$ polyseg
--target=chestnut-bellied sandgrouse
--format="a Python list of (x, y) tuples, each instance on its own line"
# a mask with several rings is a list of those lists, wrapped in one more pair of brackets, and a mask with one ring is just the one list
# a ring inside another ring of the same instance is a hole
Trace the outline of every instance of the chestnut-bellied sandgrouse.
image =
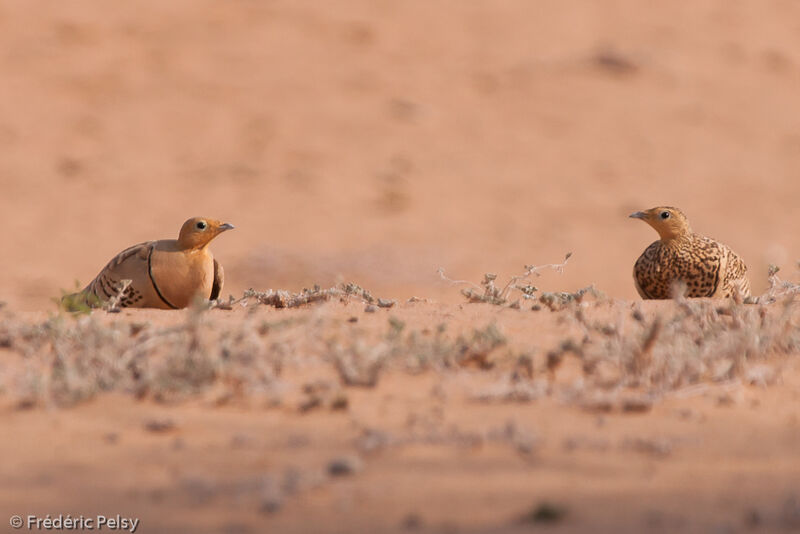
[(674, 285), (684, 283), (686, 297), (731, 297), (738, 294), (746, 298), (750, 293), (750, 285), (747, 276), (747, 267), (738, 255), (727, 246), (712, 239), (693, 232), (686, 217), (679, 209), (672, 207), (656, 207), (648, 210), (635, 212), (629, 217), (643, 220), (659, 233), (660, 239), (651, 244), (636, 261), (632, 272), (637, 290), (643, 299), (671, 299)]
[(221, 294), (224, 278), (224, 270), (208, 249), (209, 243), (219, 234), (234, 227), (230, 224), (203, 217), (193, 217), (184, 223), (177, 239), (150, 241), (133, 246), (117, 254), (81, 292), (65, 297), (74, 305), (77, 301), (89, 306), (99, 306), (118, 296), (118, 305), (122, 307), (176, 309), (188, 307), (196, 298), (215, 299)]

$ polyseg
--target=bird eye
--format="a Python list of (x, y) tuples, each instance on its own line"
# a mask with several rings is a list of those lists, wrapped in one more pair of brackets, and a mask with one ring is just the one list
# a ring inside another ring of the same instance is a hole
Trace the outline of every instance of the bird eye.
[(661, 211), (660, 217), (663, 219), (667, 219), (670, 217), (670, 213), (667, 211), (663, 211), (662, 213)]
[(200, 230), (205, 230), (207, 227), (207, 223), (204, 221), (200, 221), (196, 223), (196, 228)]

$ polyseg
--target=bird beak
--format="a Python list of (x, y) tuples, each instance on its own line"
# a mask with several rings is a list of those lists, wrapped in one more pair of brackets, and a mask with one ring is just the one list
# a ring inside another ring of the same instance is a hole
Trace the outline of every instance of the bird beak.
[(230, 230), (235, 228), (235, 226), (229, 223), (225, 223), (219, 226), (219, 231), (223, 231)]
[(628, 216), (630, 217), (628, 218), (635, 218), (644, 220), (647, 216), (645, 213), (641, 211), (637, 211)]

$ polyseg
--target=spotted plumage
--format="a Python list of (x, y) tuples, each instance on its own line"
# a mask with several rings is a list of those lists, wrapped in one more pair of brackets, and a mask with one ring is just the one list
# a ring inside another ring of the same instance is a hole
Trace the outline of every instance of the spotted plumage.
[(749, 296), (750, 288), (746, 265), (729, 247), (712, 239), (693, 232), (686, 217), (679, 209), (672, 207), (658, 207), (634, 213), (629, 216), (645, 221), (659, 233), (660, 239), (651, 244), (636, 261), (632, 272), (637, 290), (643, 299), (671, 299), (674, 285), (682, 282), (686, 287), (685, 297), (732, 297), (738, 294), (744, 297)]
[(81, 292), (64, 298), (72, 303), (81, 302), (90, 306), (99, 306), (119, 295), (119, 307), (146, 307), (168, 309), (186, 308), (195, 298), (214, 299), (219, 297), (224, 281), (224, 271), (208, 249), (209, 243), (219, 234), (234, 227), (229, 224), (206, 218), (194, 217), (183, 223), (178, 239), (151, 241), (132, 246), (116, 255)]

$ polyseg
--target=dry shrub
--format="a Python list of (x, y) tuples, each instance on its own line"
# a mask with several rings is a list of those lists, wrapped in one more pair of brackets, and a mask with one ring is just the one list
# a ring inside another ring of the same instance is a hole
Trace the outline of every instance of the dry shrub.
[(551, 269), (561, 274), (566, 266), (572, 254), (571, 252), (566, 254), (562, 263), (537, 266), (533, 265), (526, 265), (522, 274), (511, 277), (507, 283), (501, 287), (494, 285), (498, 275), (491, 273), (486, 273), (480, 285), (464, 280), (454, 280), (447, 277), (443, 268), (439, 268), (437, 272), (442, 280), (455, 285), (466, 285), (471, 286), (460, 291), (470, 303), (487, 303), (500, 306), (520, 307), (519, 299), (511, 300), (512, 295), (516, 290), (520, 293), (523, 300), (536, 300), (537, 287), (529, 283), (530, 276), (540, 276), (540, 270)]
[[(515, 307), (508, 294), (517, 290), (536, 307), (552, 309), (560, 332), (573, 333), (541, 352), (525, 345), (518, 354), (508, 349), (509, 341), (493, 321), (482, 327), (450, 332), (446, 324), (414, 330), (390, 315), (384, 332), (340, 320), (325, 306), (315, 306), (310, 313), (294, 314), (269, 324), (257, 312), (261, 305), (288, 308), (329, 301), (379, 303), (369, 292), (352, 283), (324, 290), (317, 286), (297, 294), (279, 291), (257, 292), (249, 289), (240, 299), (199, 305), (185, 312), (185, 321), (173, 326), (156, 327), (148, 323), (103, 320), (99, 314), (58, 315), (36, 324), (25, 322), (3, 308), (0, 323), (0, 349), (20, 354), (21, 366), (5, 358), (0, 389), (13, 395), (23, 405), (47, 404), (70, 405), (106, 391), (120, 391), (165, 402), (203, 393), (214, 393), (217, 400), (271, 398), (286, 385), (279, 382), (284, 365), (314, 365), (347, 386), (373, 387), (388, 369), (414, 373), (430, 370), (443, 371), (472, 367), (497, 374), (498, 384), (471, 396), (480, 401), (530, 401), (547, 394), (575, 400), (582, 404), (634, 411), (648, 409), (653, 400), (669, 392), (701, 384), (735, 382), (768, 385), (779, 378), (779, 370), (770, 356), (800, 353), (800, 329), (795, 322), (798, 285), (777, 279), (777, 269), (770, 270), (770, 289), (748, 305), (738, 300), (676, 299), (676, 304), (648, 317), (637, 302), (621, 309), (615, 320), (594, 320), (593, 311), (608, 307), (609, 301), (591, 287), (572, 293), (542, 293), (535, 297), (524, 281), (541, 267), (531, 267), (497, 291), (493, 278), (486, 277), (482, 301), (505, 307)], [(580, 379), (566, 385), (556, 379), (566, 358), (578, 359)], [(242, 306), (245, 313), (232, 321), (221, 321), (209, 308), (228, 308)], [(560, 270), (564, 264), (543, 266)]]
[(0, 324), (0, 339), (6, 339), (8, 348), (22, 356), (21, 371), (7, 373), (8, 387), (24, 406), (46, 403), (70, 405), (105, 391), (126, 391), (141, 397), (150, 396), (158, 400), (172, 400), (204, 391), (213, 384), (223, 384), (229, 394), (251, 394), (270, 389), (280, 371), (281, 354), (261, 339), (252, 319), (246, 319), (230, 330), (223, 330), (200, 308), (188, 311), (185, 322), (176, 326), (155, 328), (148, 324), (120, 322), (106, 324), (92, 315), (80, 316), (73, 320), (64, 316), (55, 316), (39, 324), (32, 325), (7, 316)]
[(404, 333), (405, 324), (390, 316), (388, 332), (378, 340), (370, 340), (367, 332), (357, 332), (355, 336), (350, 336), (343, 342), (337, 337), (327, 339), (328, 357), (334, 364), (344, 385), (372, 387), (377, 384), (381, 372), (387, 367), (399, 368), (412, 373), (433, 369), (439, 370), (474, 365), (482, 369), (490, 369), (494, 364), (489, 358), (497, 348), (505, 345), (507, 341), (493, 322), (482, 328), (475, 328), (454, 337), (448, 336), (446, 324), (441, 324), (432, 331), (428, 329), (416, 330)]
[(406, 332), (402, 322), (390, 316), (385, 334), (347, 329), (347, 336), (330, 335), (342, 327), (342, 322), (316, 311), (301, 318), (290, 318), (268, 324), (257, 313), (259, 305), (290, 307), (333, 299), (381, 303), (365, 290), (352, 283), (328, 290), (314, 289), (293, 295), (283, 292), (247, 292), (233, 303), (246, 306), (244, 317), (222, 323), (208, 309), (220, 307), (220, 303), (200, 304), (185, 312), (185, 321), (173, 326), (156, 327), (148, 323), (120, 321), (106, 322), (99, 313), (55, 316), (39, 324), (26, 323), (9, 314), (0, 322), (0, 345), (20, 355), (22, 363), (5, 373), (6, 389), (25, 406), (46, 404), (71, 405), (103, 392), (118, 391), (161, 401), (176, 401), (191, 395), (214, 393), (216, 403), (231, 399), (264, 397), (272, 401), (284, 385), (280, 383), (281, 371), (291, 356), (292, 365), (331, 364), (330, 371), (337, 373), (345, 386), (374, 386), (386, 366), (416, 372), (434, 368), (450, 368), (474, 363), (481, 368), (491, 367), (490, 355), (507, 341), (493, 324), (449, 337), (443, 324), (434, 330)]
[(394, 304), (393, 300), (376, 298), (367, 290), (353, 283), (344, 283), (334, 287), (323, 289), (318, 285), (314, 285), (311, 289), (305, 288), (298, 294), (283, 290), (277, 290), (257, 291), (251, 288), (245, 291), (242, 297), (238, 299), (232, 297), (228, 300), (219, 300), (211, 303), (211, 308), (230, 309), (235, 305), (247, 306), (250, 301), (277, 308), (294, 308), (304, 306), (309, 304), (336, 300), (346, 303), (354, 299), (370, 304), (376, 304), (381, 307), (390, 307)]
[(630, 312), (621, 315), (613, 323), (593, 322), (587, 318), (584, 305), (574, 305), (564, 311), (581, 327), (581, 339), (569, 338), (547, 354), (547, 367), (552, 373), (558, 368), (565, 357), (572, 355), (580, 360), (587, 382), (581, 390), (571, 392), (583, 400), (601, 390), (621, 391), (633, 388), (658, 396), (670, 391), (702, 383), (718, 383), (736, 381), (743, 383), (765, 384), (775, 380), (779, 373), (769, 362), (772, 356), (800, 353), (800, 330), (794, 320), (793, 313), (796, 309), (795, 297), (800, 286), (775, 279), (776, 271), (770, 271), (770, 289), (753, 304), (744, 304), (734, 299), (721, 300), (676, 298), (676, 307), (647, 318), (638, 304), (634, 304)]
[[(548, 395), (555, 395), (595, 411), (619, 410), (629, 412), (642, 412), (650, 409), (654, 400), (672, 391), (695, 388), (707, 384), (744, 384), (767, 385), (776, 381), (780, 374), (779, 363), (773, 357), (800, 353), (800, 329), (796, 323), (796, 297), (800, 292), (800, 285), (778, 279), (776, 268), (770, 268), (768, 289), (763, 296), (752, 299), (746, 304), (740, 299), (719, 300), (675, 298), (676, 305), (649, 317), (643, 312), (641, 304), (635, 302), (628, 311), (620, 311), (615, 321), (593, 321), (593, 310), (608, 308), (609, 300), (591, 286), (574, 293), (542, 293), (535, 299), (534, 310), (545, 306), (557, 314), (559, 323), (576, 332), (533, 359), (522, 354), (516, 366), (491, 387), (481, 389), (472, 395), (473, 400), (484, 402), (526, 402)], [(565, 385), (555, 379), (566, 358), (576, 358), (583, 374)], [(494, 278), (484, 279), (487, 298), (476, 299), (465, 293), (469, 300), (509, 306), (505, 291), (492, 291)]]

